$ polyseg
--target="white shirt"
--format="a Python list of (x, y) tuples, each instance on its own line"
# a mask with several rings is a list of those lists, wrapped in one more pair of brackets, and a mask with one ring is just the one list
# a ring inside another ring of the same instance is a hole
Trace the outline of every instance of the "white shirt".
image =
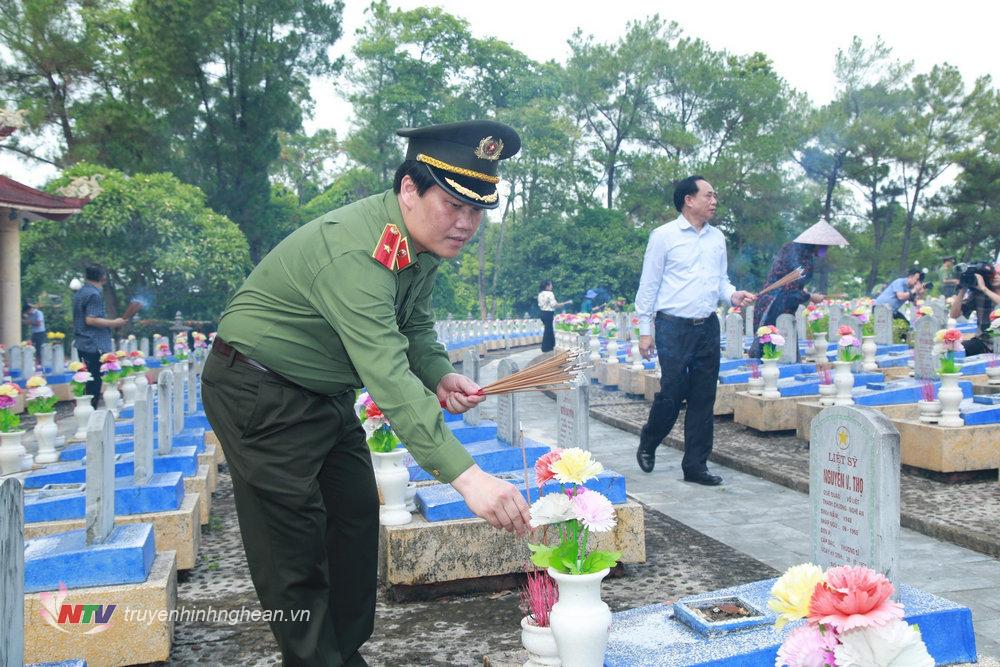
[(558, 305), (553, 292), (549, 290), (544, 290), (538, 293), (538, 305), (541, 311), (553, 311), (556, 307)]
[(715, 312), (720, 299), (730, 303), (736, 288), (730, 283), (727, 272), (727, 257), (725, 236), (718, 229), (706, 223), (698, 232), (682, 215), (678, 218), (651, 231), (645, 254), (640, 282), (635, 299), (635, 306), (639, 321), (640, 335), (653, 335), (653, 318), (658, 310), (677, 317), (692, 318), (704, 318)]

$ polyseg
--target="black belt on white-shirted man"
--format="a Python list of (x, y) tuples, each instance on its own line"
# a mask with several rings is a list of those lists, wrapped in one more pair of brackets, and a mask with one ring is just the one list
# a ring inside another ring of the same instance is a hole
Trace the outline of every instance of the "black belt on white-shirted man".
[(715, 313), (712, 313), (705, 317), (701, 318), (688, 318), (680, 317), (668, 314), (658, 310), (655, 317), (660, 320), (673, 322), (690, 326), (700, 326), (715, 317)]

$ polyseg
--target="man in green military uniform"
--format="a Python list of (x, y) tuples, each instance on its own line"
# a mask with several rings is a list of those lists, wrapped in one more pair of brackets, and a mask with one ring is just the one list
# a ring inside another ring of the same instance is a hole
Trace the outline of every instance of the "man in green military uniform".
[[(237, 512), (251, 576), (264, 610), (284, 610), (284, 619), (270, 622), (287, 665), (365, 665), (357, 650), (373, 632), (378, 531), (378, 499), (363, 428), (353, 411), (354, 390), (364, 385), (420, 466), (459, 491), (472, 511), (497, 527), (524, 534), (529, 518), (527, 505), (515, 487), (480, 470), (445, 425), (438, 402), (457, 414), (481, 402), (477, 384), (454, 371), (433, 329), (431, 298), (435, 272), (442, 258), (454, 258), (477, 231), (484, 209), (497, 207), (498, 162), (519, 152), (520, 138), (509, 126), (489, 121), (474, 121), (398, 131), (410, 141), (405, 161), (396, 172), (393, 189), (327, 213), (290, 234), (260, 262), (228, 304), (203, 373), (203, 398), (206, 414), (222, 444), (232, 475)], [(308, 609), (308, 622), (291, 618)]]

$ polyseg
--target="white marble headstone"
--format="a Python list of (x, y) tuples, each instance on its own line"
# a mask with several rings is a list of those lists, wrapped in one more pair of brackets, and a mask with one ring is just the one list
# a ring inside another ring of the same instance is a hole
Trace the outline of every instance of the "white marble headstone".
[(914, 344), (914, 377), (919, 380), (934, 379), (938, 376), (935, 356), (933, 352), (935, 335), (941, 326), (934, 316), (928, 315), (917, 318), (913, 328)]
[(875, 304), (873, 311), (873, 320), (876, 345), (888, 345), (893, 343), (893, 317), (892, 310), (888, 305), (882, 304)]
[(66, 373), (65, 354), (65, 350), (61, 341), (53, 345), (53, 359), (52, 363), (53, 373), (58, 374)]
[(102, 544), (110, 534), (114, 527), (115, 475), (115, 432), (114, 419), (110, 412), (102, 409), (94, 412), (88, 422), (86, 446), (86, 465), (85, 512), (86, 542), (89, 546)]
[(851, 406), (837, 406), (824, 409), (813, 421), (810, 430), (810, 488), (812, 561), (821, 566), (862, 565), (882, 573), (893, 582), (897, 579), (897, 555), (900, 531), (900, 457), (899, 434), (889, 419), (882, 414), (870, 409)]
[(726, 347), (725, 354), (725, 358), (730, 359), (741, 359), (743, 356), (743, 321), (740, 315), (735, 313), (731, 313), (726, 316), (725, 323)]
[(795, 315), (795, 322), (797, 337), (800, 340), (805, 340), (807, 337), (808, 324), (807, 317), (807, 312), (804, 305), (800, 305), (797, 309)]
[(136, 396), (134, 407), (134, 480), (136, 485), (144, 485), (148, 483), (153, 474), (154, 442), (154, 390), (152, 386), (147, 384), (140, 388)]
[(169, 454), (172, 449), (173, 423), (173, 389), (174, 379), (172, 370), (167, 369), (160, 372), (157, 381), (156, 393), (158, 434), (157, 452), (161, 455)]
[[(477, 348), (467, 348), (463, 354), (463, 361), (462, 368), (463, 374), (474, 382), (479, 383), (479, 378), (480, 362)], [(463, 422), (472, 426), (478, 426), (481, 422), (481, 407), (478, 405), (463, 413)]]
[(776, 321), (776, 325), (780, 333), (785, 340), (785, 344), (782, 348), (779, 363), (797, 363), (798, 359), (798, 344), (795, 317), (790, 314), (784, 313), (779, 315)]
[(9, 352), (10, 356), (9, 363), (11, 373), (22, 371), (23, 363), (23, 358), (19, 350), (19, 345), (11, 348)]
[(557, 447), (566, 448), (578, 447), (589, 452), (589, 385), (585, 382), (575, 382), (570, 389), (556, 392), (558, 417), (557, 426)]
[(754, 321), (755, 306), (751, 304), (744, 307), (743, 310), (745, 324), (744, 335), (747, 336), (755, 336)]
[(48, 342), (42, 344), (41, 351), (42, 369), (53, 368), (53, 348), (52, 343)]
[(843, 304), (832, 304), (829, 309), (828, 336), (829, 341), (834, 342), (838, 340), (838, 330), (842, 320), (845, 315)]
[[(497, 440), (503, 443), (520, 447), (519, 412), (519, 393), (508, 393), (497, 395)], [(512, 374), (519, 370), (517, 363), (506, 357), (499, 362), (497, 373), (497, 379), (499, 380)]]
[(197, 360), (193, 358), (188, 363), (186, 390), (187, 388), (187, 403), (186, 410), (187, 414), (193, 414), (197, 412), (197, 388), (199, 384), (198, 380), (199, 368), (199, 364)]
[(172, 397), (173, 434), (179, 434), (183, 429), (184, 423), (184, 387), (187, 377), (186, 368), (187, 364), (183, 361), (174, 366), (176, 370), (173, 378)]
[(22, 485), (18, 479), (9, 478), (0, 483), (0, 538), (0, 639), (0, 667), (20, 667), (24, 664), (24, 506)]

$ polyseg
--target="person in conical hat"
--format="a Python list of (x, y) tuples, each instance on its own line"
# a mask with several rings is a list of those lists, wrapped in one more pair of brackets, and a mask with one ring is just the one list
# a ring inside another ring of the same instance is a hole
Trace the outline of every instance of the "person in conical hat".
[[(825, 299), (825, 294), (806, 291), (805, 286), (813, 275), (816, 259), (824, 257), (829, 246), (846, 246), (849, 242), (830, 224), (824, 220), (820, 220), (791, 241), (783, 245), (773, 261), (764, 284), (769, 285), (785, 276), (797, 267), (804, 269), (803, 277), (780, 288), (759, 296), (754, 306), (754, 331), (765, 325), (774, 325), (779, 315), (786, 313), (793, 315), (799, 306), (808, 302), (819, 303)], [(755, 337), (749, 356), (759, 358), (761, 354), (760, 345)]]

